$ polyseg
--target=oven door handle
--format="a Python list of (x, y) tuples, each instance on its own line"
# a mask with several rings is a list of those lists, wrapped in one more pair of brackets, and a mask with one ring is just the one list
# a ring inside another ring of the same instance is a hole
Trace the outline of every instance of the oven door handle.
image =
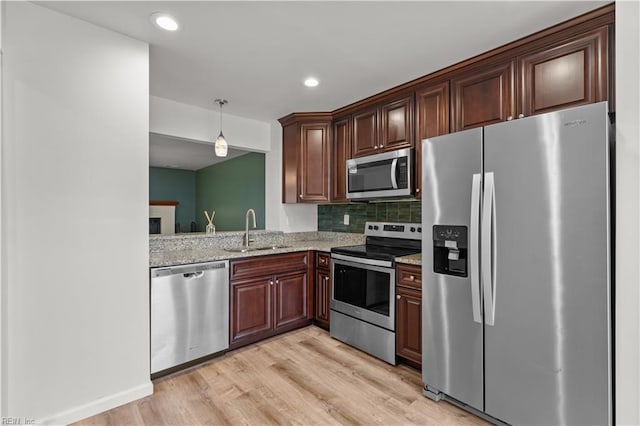
[(340, 261), (339, 263), (343, 263), (351, 266), (365, 268), (368, 266), (371, 266), (385, 268), (392, 268), (392, 262), (388, 261), (372, 259), (355, 257), (332, 253), (330, 259)]
[(391, 180), (392, 188), (394, 189), (398, 189), (397, 180), (397, 175), (396, 177), (397, 171), (397, 163), (398, 159), (394, 158), (392, 161), (391, 166)]

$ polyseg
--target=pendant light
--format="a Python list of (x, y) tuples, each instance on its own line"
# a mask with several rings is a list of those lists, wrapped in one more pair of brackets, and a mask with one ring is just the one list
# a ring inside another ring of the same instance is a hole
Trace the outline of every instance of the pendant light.
[(219, 104), (220, 108), (220, 132), (218, 136), (215, 141), (215, 152), (216, 156), (221, 157), (227, 157), (228, 146), (227, 142), (222, 132), (222, 106), (229, 102), (224, 99), (215, 99), (215, 103)]

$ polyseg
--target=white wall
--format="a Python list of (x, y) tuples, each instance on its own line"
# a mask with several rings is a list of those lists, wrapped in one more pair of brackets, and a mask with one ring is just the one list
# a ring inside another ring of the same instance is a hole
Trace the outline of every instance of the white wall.
[(7, 310), (2, 310), (6, 324), (2, 345), (7, 361), (2, 373), (5, 416), (24, 416), (48, 423), (68, 423), (153, 392), (149, 377), (148, 202), (148, 85), (148, 45), (27, 2), (6, 2), (4, 32), (2, 180), (3, 288)]
[(313, 204), (281, 204), (282, 197), (281, 193), (282, 183), (282, 128), (278, 121), (271, 122), (271, 150), (265, 155), (265, 199), (266, 209), (265, 220), (267, 229), (281, 230), (285, 232), (294, 232), (313, 231), (317, 230), (317, 205)]
[(617, 201), (616, 206), (616, 368), (616, 412), (618, 424), (633, 425), (640, 424), (640, 246), (640, 210), (639, 206), (640, 194), (640, 130), (638, 124), (640, 113), (640, 9), (638, 1), (617, 1), (616, 7), (616, 170)]
[[(5, 411), (5, 381), (3, 372), (6, 366), (5, 363), (6, 358), (4, 340), (5, 333), (4, 328), (6, 324), (5, 318), (6, 306), (4, 303), (5, 299), (4, 293), (5, 289), (2, 284), (4, 281), (4, 272), (3, 265), (4, 253), (2, 249), (3, 244), (0, 243), (0, 417)], [(2, 102), (0, 102), (0, 241), (3, 241), (2, 227), (3, 217), (3, 201), (2, 203), (3, 195), (2, 185), (3, 180), (2, 175), (3, 175), (2, 160), (3, 156), (2, 151)], [(2, 42), (3, 26), (5, 2), (0, 2), (0, 82), (2, 81)], [(2, 97), (2, 85), (0, 84), (0, 100)]]
[[(220, 132), (220, 116), (219, 109), (210, 110), (154, 96), (150, 96), (150, 132), (213, 143)], [(223, 107), (222, 130), (228, 143), (231, 147), (264, 153), (270, 149), (269, 130), (268, 123), (227, 114), (224, 113)], [(212, 108), (216, 107), (212, 99)]]

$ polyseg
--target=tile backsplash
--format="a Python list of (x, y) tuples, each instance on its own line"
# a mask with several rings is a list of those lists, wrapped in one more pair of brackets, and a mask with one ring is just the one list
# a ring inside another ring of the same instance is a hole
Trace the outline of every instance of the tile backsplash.
[[(357, 233), (363, 233), (366, 220), (367, 221), (412, 222), (417, 223), (421, 222), (421, 201), (403, 201), (399, 202), (367, 203), (335, 204), (336, 205), (318, 205), (318, 231), (348, 232)], [(345, 214), (349, 214), (349, 226), (343, 223)]]

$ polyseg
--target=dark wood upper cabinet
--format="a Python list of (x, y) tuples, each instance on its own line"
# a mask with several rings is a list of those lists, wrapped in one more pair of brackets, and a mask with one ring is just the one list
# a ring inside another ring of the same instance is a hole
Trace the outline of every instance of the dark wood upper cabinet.
[(301, 184), (299, 197), (301, 202), (318, 202), (329, 201), (329, 184), (330, 162), (329, 131), (330, 124), (326, 122), (321, 123), (301, 124), (300, 177)]
[(603, 26), (551, 47), (546, 47), (518, 58), (519, 78), (519, 112), (525, 116), (548, 112), (563, 108), (598, 102), (608, 99), (608, 36), (609, 30), (608, 26)]
[(351, 118), (347, 117), (334, 121), (333, 127), (332, 166), (332, 188), (331, 201), (347, 201), (346, 194), (346, 161), (351, 158), (352, 145), (351, 134)]
[(378, 148), (378, 113), (376, 108), (353, 114), (353, 141), (352, 156), (356, 157), (368, 155), (376, 153)]
[(406, 147), (415, 148), (415, 197), (420, 198), (422, 194), (422, 162), (421, 141), (426, 138), (564, 108), (609, 100), (610, 112), (615, 110), (615, 72), (614, 47), (615, 2), (602, 7), (392, 88), (327, 113), (293, 113), (279, 120), (283, 127), (283, 172), (282, 197), (284, 203), (346, 201), (346, 160)]
[(283, 154), (282, 167), (283, 176), (282, 179), (282, 203), (294, 203), (298, 202), (299, 194), (299, 186), (298, 177), (300, 173), (298, 169), (300, 152), (299, 125), (295, 123), (283, 126), (282, 156)]
[(414, 100), (413, 96), (410, 96), (384, 105), (380, 107), (380, 136), (378, 140), (378, 151), (389, 151), (402, 148), (413, 147), (414, 143), (414, 130), (413, 120)]
[(445, 81), (441, 83), (430, 84), (417, 89), (416, 94), (416, 115), (415, 172), (415, 192), (416, 198), (420, 198), (422, 191), (422, 140), (428, 138), (446, 134), (450, 132), (449, 123), (449, 82)]
[(282, 203), (292, 203), (309, 202), (313, 203), (330, 201), (330, 145), (331, 113), (293, 113), (279, 120), (283, 128), (282, 153)]
[(476, 66), (451, 80), (451, 114), (453, 131), (459, 131), (503, 121), (515, 115), (515, 93), (514, 89), (515, 61), (484, 66)]
[(414, 126), (413, 122), (414, 108), (414, 100), (413, 93), (398, 98), (353, 114), (353, 140), (352, 157), (358, 157), (408, 147), (413, 147), (414, 141)]

